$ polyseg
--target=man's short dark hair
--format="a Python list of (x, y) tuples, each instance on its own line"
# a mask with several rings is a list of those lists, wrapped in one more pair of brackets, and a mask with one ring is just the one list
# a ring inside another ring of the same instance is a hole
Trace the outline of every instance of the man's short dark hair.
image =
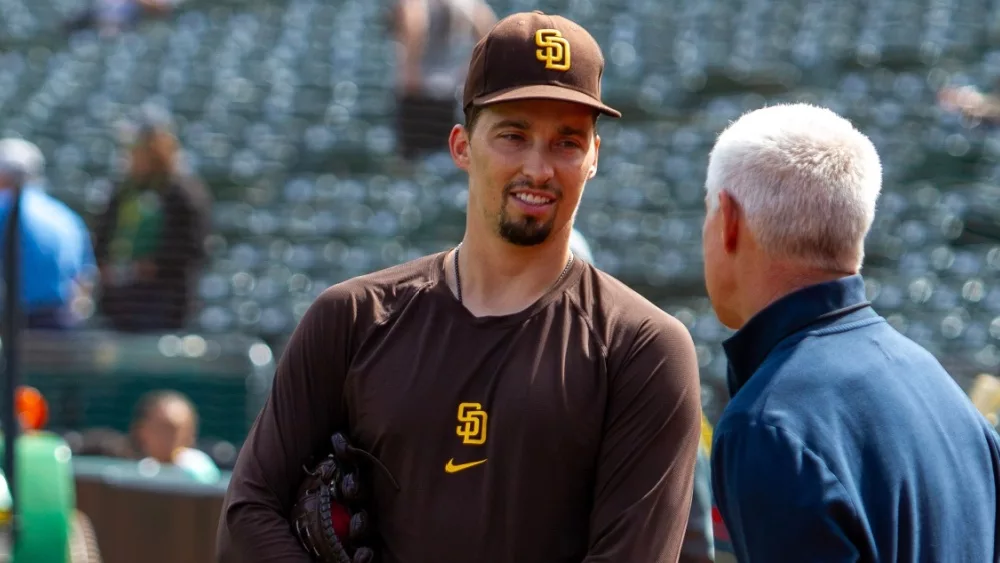
[(475, 106), (470, 106), (464, 110), (465, 122), (465, 128), (471, 133), (482, 112), (483, 107)]

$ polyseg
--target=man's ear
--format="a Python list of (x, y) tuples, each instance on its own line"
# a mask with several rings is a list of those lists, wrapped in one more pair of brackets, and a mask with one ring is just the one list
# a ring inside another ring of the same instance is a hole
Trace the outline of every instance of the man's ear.
[(735, 252), (740, 242), (740, 228), (744, 218), (741, 208), (736, 200), (727, 192), (721, 191), (719, 194), (719, 208), (717, 212), (721, 214), (722, 241), (724, 249), (730, 253)]
[(599, 152), (601, 141), (600, 135), (595, 134), (594, 143), (594, 159), (592, 164), (588, 172), (588, 180), (593, 179), (596, 175), (598, 167), (599, 156)]
[(470, 141), (471, 133), (462, 124), (456, 124), (451, 131), (449, 138), (449, 143), (450, 153), (454, 163), (461, 170), (468, 171), (470, 163)]

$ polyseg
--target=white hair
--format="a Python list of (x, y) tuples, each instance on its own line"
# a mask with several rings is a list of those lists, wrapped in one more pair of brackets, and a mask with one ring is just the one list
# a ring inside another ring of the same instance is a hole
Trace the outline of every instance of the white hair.
[(45, 159), (40, 149), (34, 144), (19, 138), (8, 138), (0, 140), (0, 168), (23, 175), (28, 180), (39, 180), (44, 177)]
[(741, 207), (750, 230), (765, 251), (776, 256), (800, 260), (816, 267), (844, 270), (860, 269), (864, 256), (864, 240), (872, 224), (881, 187), (881, 163), (874, 145), (847, 120), (828, 109), (805, 104), (772, 105), (745, 114), (720, 134), (710, 154), (705, 187), (708, 213), (716, 211), (721, 191), (728, 193)]

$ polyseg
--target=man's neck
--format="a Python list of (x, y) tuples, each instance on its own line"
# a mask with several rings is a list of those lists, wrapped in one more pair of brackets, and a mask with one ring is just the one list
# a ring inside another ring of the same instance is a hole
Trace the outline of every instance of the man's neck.
[(793, 264), (777, 260), (770, 260), (761, 263), (761, 267), (749, 275), (744, 286), (748, 288), (742, 299), (741, 316), (743, 325), (761, 311), (782, 298), (798, 290), (814, 285), (835, 280), (858, 273), (857, 271), (836, 271)]
[[(495, 235), (479, 236), (467, 231), (459, 250), (459, 278), (461, 282), (461, 297), (466, 308), (476, 316), (498, 316), (516, 313), (528, 307), (548, 292), (564, 272), (570, 256), (569, 245), (569, 226), (564, 233), (553, 233), (545, 243), (530, 247), (522, 247), (508, 243)], [(455, 250), (447, 255), (446, 278), (454, 292), (457, 288), (454, 266)]]

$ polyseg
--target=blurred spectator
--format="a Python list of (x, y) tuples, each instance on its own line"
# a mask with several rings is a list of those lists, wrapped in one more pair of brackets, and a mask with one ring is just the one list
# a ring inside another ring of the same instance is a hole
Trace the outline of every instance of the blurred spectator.
[(97, 263), (100, 269), (100, 310), (116, 330), (134, 332), (177, 330), (183, 327), (192, 309), (197, 280), (204, 260), (203, 241), (208, 231), (210, 197), (198, 178), (180, 172), (177, 161), (179, 149), (169, 116), (158, 110), (146, 108), (139, 119), (131, 140), (130, 167), (123, 182), (116, 185), (107, 209), (99, 219), (95, 229)]
[(108, 428), (92, 428), (78, 434), (67, 436), (67, 441), (73, 449), (74, 455), (83, 456), (96, 456), (129, 459), (136, 458), (137, 454), (133, 448), (127, 435), (116, 430)]
[(79, 310), (86, 314), (88, 307), (74, 307), (88, 302), (96, 270), (90, 236), (84, 221), (66, 205), (46, 193), (43, 188), (45, 161), (41, 151), (32, 143), (19, 139), (0, 139), (0, 222), (5, 226), (0, 232), (0, 241), (6, 240), (6, 226), (15, 182), (22, 182), (19, 221), (22, 308), (26, 324), (29, 328), (44, 329), (64, 329), (77, 326), (82, 319)]
[(447, 139), (459, 115), (459, 101), (472, 49), (477, 41), (489, 31), (497, 21), (495, 13), (483, 0), (397, 0), (393, 23), (398, 48), (397, 61), (397, 130), (401, 156), (409, 161), (423, 153), (447, 150)]
[(984, 415), (989, 422), (996, 427), (1000, 421), (998, 418), (998, 412), (1000, 412), (1000, 378), (986, 373), (981, 373), (975, 378), (969, 392), (970, 399), (979, 412)]
[(196, 441), (198, 420), (196, 408), (186, 396), (176, 391), (163, 390), (151, 392), (143, 396), (137, 404), (132, 423), (131, 434), (132, 441), (141, 458), (148, 458), (162, 464), (171, 464), (182, 469), (200, 481), (213, 482), (220, 477), (219, 469), (207, 454), (193, 447)]
[(1000, 97), (994, 94), (985, 94), (972, 87), (962, 87), (958, 88), (950, 87), (941, 90), (938, 95), (938, 103), (946, 110), (957, 112), (968, 118), (988, 122), (996, 123), (1000, 122)]
[(713, 563), (715, 559), (714, 534), (712, 516), (711, 468), (709, 458), (711, 450), (711, 437), (712, 427), (703, 414), (702, 419), (702, 439), (697, 458), (694, 475), (694, 486), (692, 502), (689, 520), (680, 558), (677, 563)]
[(68, 22), (65, 27), (67, 34), (87, 29), (97, 29), (101, 35), (109, 36), (132, 28), (144, 20), (167, 16), (173, 12), (181, 0), (91, 0), (91, 4), (79, 14)]

